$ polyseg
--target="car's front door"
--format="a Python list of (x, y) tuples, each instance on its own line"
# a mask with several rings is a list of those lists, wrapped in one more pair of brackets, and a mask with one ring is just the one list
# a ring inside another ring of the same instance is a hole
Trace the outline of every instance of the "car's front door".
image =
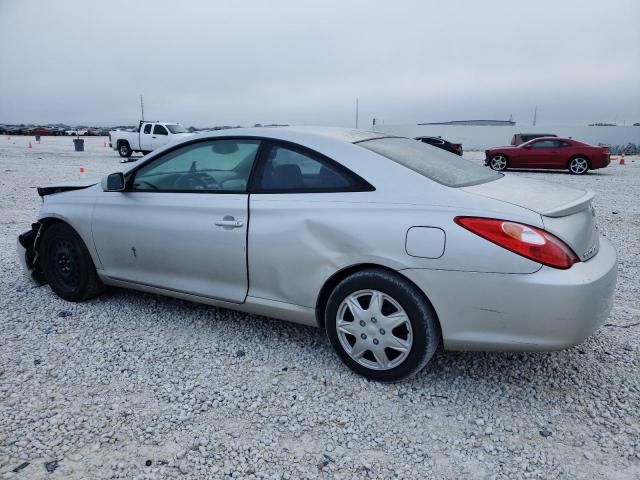
[(535, 140), (521, 147), (520, 160), (521, 167), (526, 168), (551, 168), (554, 164), (554, 158), (557, 154), (557, 141), (553, 140)]
[(153, 127), (153, 123), (144, 124), (140, 131), (139, 139), (140, 145), (141, 150), (146, 151), (152, 151), (153, 149), (151, 139), (151, 132)]
[(155, 287), (238, 303), (244, 301), (248, 289), (246, 244), (248, 221), (248, 201), (247, 184), (260, 143), (257, 139), (210, 139), (178, 147), (146, 163), (128, 178), (126, 192), (103, 192), (94, 208), (93, 229), (94, 241), (106, 275), (116, 279)]
[(168, 142), (168, 136), (169, 134), (167, 130), (164, 126), (156, 123), (153, 127), (153, 131), (151, 137), (151, 151), (164, 145)]

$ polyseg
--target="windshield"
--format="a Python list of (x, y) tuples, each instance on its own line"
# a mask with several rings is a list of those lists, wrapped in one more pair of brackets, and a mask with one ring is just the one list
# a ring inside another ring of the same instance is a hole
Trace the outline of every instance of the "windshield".
[(189, 133), (189, 131), (182, 126), (177, 124), (166, 124), (167, 129), (173, 134), (185, 133)]
[(489, 182), (501, 178), (502, 174), (489, 170), (459, 156), (436, 147), (415, 140), (404, 138), (383, 138), (359, 142), (357, 145), (384, 156), (424, 176), (441, 184), (451, 187), (460, 187), (474, 185)]

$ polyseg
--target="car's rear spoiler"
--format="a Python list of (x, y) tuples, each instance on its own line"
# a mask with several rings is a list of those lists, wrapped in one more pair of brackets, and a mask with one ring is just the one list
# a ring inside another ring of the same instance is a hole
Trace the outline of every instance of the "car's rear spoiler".
[(560, 217), (567, 216), (580, 211), (585, 208), (585, 204), (591, 202), (596, 194), (592, 191), (588, 189), (583, 196), (563, 205), (540, 212), (542, 215), (550, 217)]
[(88, 188), (92, 186), (98, 184), (96, 183), (80, 185), (73, 185), (55, 186), (41, 187), (37, 187), (38, 194), (42, 197), (54, 194), (63, 192), (83, 189)]

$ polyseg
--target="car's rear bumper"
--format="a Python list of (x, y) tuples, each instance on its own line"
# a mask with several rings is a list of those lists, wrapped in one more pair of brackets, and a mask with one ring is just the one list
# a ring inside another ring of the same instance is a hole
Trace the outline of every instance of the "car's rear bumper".
[(617, 271), (616, 251), (606, 238), (600, 237), (601, 247), (599, 253), (588, 261), (577, 263), (567, 270), (561, 270), (545, 267), (532, 274), (507, 274), (441, 271), (418, 269), (403, 270), (402, 273), (418, 285), (430, 299), (440, 320), (445, 349), (530, 351), (563, 349), (581, 343), (605, 322), (612, 307)]

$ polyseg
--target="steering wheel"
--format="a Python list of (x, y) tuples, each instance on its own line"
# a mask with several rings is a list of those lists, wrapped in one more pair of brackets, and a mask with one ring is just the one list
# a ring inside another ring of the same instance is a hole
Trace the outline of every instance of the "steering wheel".
[[(204, 189), (209, 189), (211, 185), (207, 184), (201, 175), (196, 173), (188, 173), (179, 176), (174, 184), (173, 189), (189, 190)], [(212, 180), (215, 185), (216, 183), (212, 177), (208, 176)]]

